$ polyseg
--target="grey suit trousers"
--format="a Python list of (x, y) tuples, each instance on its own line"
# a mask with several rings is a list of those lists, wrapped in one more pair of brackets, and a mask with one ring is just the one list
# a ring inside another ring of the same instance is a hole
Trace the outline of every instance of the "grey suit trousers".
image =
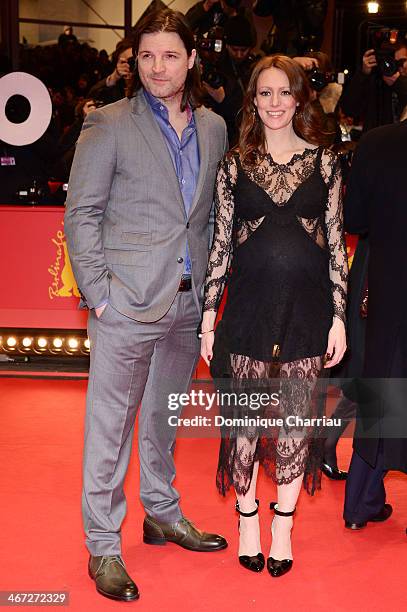
[(172, 486), (175, 475), (174, 455), (176, 428), (168, 425), (168, 417), (178, 412), (168, 410), (168, 394), (187, 392), (199, 355), (199, 343), (196, 332), (200, 317), (191, 291), (177, 294), (169, 310), (159, 321), (152, 323), (141, 323), (123, 315), (108, 304), (98, 320), (93, 309), (89, 314), (88, 331), (91, 344), (91, 359), (86, 410), (82, 507), (87, 549), (93, 555), (121, 555), (121, 525), (126, 513), (126, 500), (123, 487), (130, 457), (136, 414), (141, 402), (139, 420), (140, 497), (147, 513), (160, 520), (173, 523), (182, 518), (177, 490)]

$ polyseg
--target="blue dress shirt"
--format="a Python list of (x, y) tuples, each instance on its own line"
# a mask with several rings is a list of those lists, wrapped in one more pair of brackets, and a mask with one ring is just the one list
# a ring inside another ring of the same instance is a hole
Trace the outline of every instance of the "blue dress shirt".
[[(195, 193), (198, 179), (200, 163), (198, 143), (196, 126), (194, 116), (189, 106), (187, 107), (188, 119), (188, 125), (184, 128), (180, 140), (177, 133), (170, 123), (168, 109), (161, 101), (153, 96), (144, 89), (144, 95), (160, 128), (165, 140), (177, 175), (185, 209), (185, 218), (187, 219)], [(184, 275), (190, 276), (192, 267), (187, 244), (184, 271)]]

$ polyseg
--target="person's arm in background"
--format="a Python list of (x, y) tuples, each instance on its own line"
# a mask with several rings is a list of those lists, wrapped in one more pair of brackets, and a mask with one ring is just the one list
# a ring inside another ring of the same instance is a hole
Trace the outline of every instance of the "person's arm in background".
[(205, 30), (204, 26), (205, 22), (208, 18), (208, 13), (214, 4), (216, 4), (219, 0), (204, 0), (199, 2), (190, 8), (185, 15), (186, 20), (193, 31), (197, 30), (199, 28)]
[(128, 61), (119, 59), (112, 73), (105, 78), (97, 82), (90, 90), (88, 94), (89, 98), (97, 99), (99, 98), (103, 99), (103, 94), (105, 90), (113, 87), (119, 84), (122, 79), (127, 79), (130, 75), (130, 69)]
[(356, 71), (354, 75), (344, 89), (340, 103), (344, 113), (349, 116), (358, 117), (365, 115), (367, 106), (369, 102), (369, 84), (372, 77), (372, 71), (377, 65), (375, 53), (372, 48), (364, 53), (362, 60), (362, 67)]
[(214, 102), (213, 110), (227, 120), (230, 118), (236, 118), (237, 113), (240, 111), (243, 100), (243, 92), (238, 82), (234, 77), (223, 74), (223, 85), (216, 89), (212, 87), (206, 82), (202, 82), (203, 86)]

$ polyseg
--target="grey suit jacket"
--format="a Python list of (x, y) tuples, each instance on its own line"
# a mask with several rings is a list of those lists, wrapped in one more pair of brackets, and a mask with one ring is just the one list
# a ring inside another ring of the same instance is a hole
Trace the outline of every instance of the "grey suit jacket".
[(126, 98), (90, 113), (86, 118), (77, 146), (70, 177), (65, 218), (65, 230), (72, 267), (82, 298), (80, 307), (94, 308), (106, 299), (121, 313), (138, 321), (153, 322), (161, 318), (168, 310), (175, 297), (182, 276), (187, 241), (191, 258), (194, 297), (199, 311), (201, 307), (201, 293), (208, 260), (209, 217), (212, 204), (217, 165), (228, 147), (225, 123), (222, 118), (202, 106), (194, 111), (200, 156), (200, 168), (196, 192), (187, 218), (176, 173), (165, 140), (142, 91), (130, 100)]

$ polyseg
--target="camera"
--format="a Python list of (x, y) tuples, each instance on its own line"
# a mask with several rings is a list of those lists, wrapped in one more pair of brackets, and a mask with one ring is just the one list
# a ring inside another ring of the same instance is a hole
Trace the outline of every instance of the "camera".
[(396, 60), (394, 56), (395, 49), (395, 45), (406, 37), (397, 29), (393, 29), (386, 27), (375, 27), (369, 29), (369, 47), (373, 48), (376, 56), (378, 72), (383, 76), (391, 77), (399, 71), (405, 60)]
[(224, 85), (225, 81), (224, 77), (221, 73), (217, 71), (216, 66), (213, 65), (205, 61), (201, 61), (202, 68), (201, 77), (202, 81), (206, 82), (208, 85), (214, 89), (217, 89)]
[(208, 38), (202, 37), (198, 42), (197, 46), (200, 51), (209, 52), (221, 53), (223, 49), (223, 40), (218, 38)]
[(321, 71), (316, 67), (314, 67), (310, 70), (306, 71), (309, 83), (312, 89), (317, 92), (321, 92), (328, 84), (336, 81), (335, 75), (331, 73), (326, 73)]
[(129, 66), (130, 71), (133, 73), (135, 70), (136, 64), (136, 60), (134, 56), (132, 56), (127, 59), (127, 62)]
[(199, 55), (205, 59), (209, 59), (211, 56), (216, 62), (216, 56), (220, 56), (224, 48), (224, 29), (219, 26), (214, 26), (207, 32), (201, 36), (196, 40), (196, 44)]
[(207, 33), (199, 38), (196, 43), (201, 67), (201, 79), (216, 90), (224, 84), (224, 78), (217, 68), (218, 63), (224, 49), (224, 43), (223, 28), (215, 27), (210, 29)]
[(390, 77), (394, 75), (399, 71), (403, 64), (405, 60), (395, 60), (393, 53), (389, 53), (384, 51), (376, 51), (376, 56), (378, 65), (378, 69), (382, 76)]

